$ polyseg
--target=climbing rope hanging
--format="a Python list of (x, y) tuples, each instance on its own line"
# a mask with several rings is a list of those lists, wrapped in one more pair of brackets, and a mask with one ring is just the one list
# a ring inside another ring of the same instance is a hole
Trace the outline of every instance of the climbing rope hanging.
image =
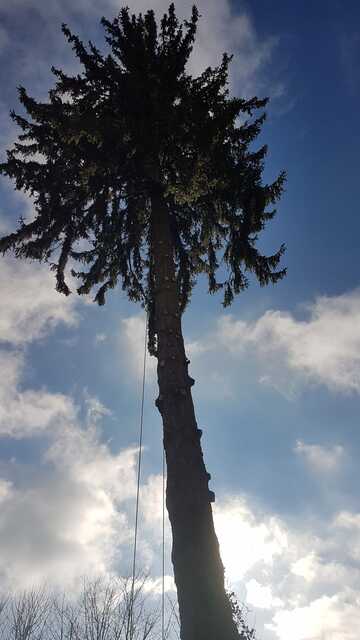
[(136, 502), (135, 514), (134, 537), (133, 553), (131, 589), (127, 632), (126, 637), (128, 637), (132, 640), (133, 634), (133, 615), (134, 593), (136, 569), (137, 542), (138, 534), (139, 505), (142, 453), (143, 432), (144, 412), (144, 402), (145, 392), (146, 370), (147, 344), (148, 322), (148, 316), (146, 314), (143, 364), (142, 378), (141, 401), (139, 433), (139, 450), (138, 454), (137, 477)]
[(162, 640), (165, 640), (165, 451), (163, 446), (162, 467), (162, 601), (161, 608), (162, 630)]
[[(134, 631), (133, 626), (133, 611), (136, 569), (137, 544), (139, 524), (140, 488), (141, 474), (142, 452), (143, 435), (144, 415), (145, 384), (146, 379), (147, 344), (148, 332), (148, 314), (146, 314), (145, 329), (144, 350), (142, 376), (141, 399), (139, 434), (137, 476), (136, 503), (135, 514), (134, 537), (132, 569), (131, 592), (130, 597), (128, 623), (126, 636), (132, 640)], [(162, 582), (161, 605), (161, 634), (162, 640), (165, 640), (165, 452), (163, 447), (162, 468)]]

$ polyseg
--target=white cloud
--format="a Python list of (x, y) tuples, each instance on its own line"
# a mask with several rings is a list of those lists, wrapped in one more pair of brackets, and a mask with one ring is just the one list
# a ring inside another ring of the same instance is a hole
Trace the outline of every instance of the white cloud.
[(5, 435), (17, 438), (28, 437), (41, 433), (60, 424), (65, 420), (73, 420), (77, 412), (71, 399), (59, 393), (50, 393), (45, 390), (20, 389), (20, 385), (24, 363), (24, 354), (17, 352), (0, 351), (0, 435)]
[(270, 609), (283, 606), (282, 600), (278, 598), (273, 597), (272, 591), (270, 586), (265, 586), (260, 584), (256, 579), (252, 578), (249, 582), (246, 583), (246, 589), (247, 593), (246, 600), (249, 605), (262, 609)]
[[(23, 462), (15, 458), (10, 465), (5, 466), (8, 475), (0, 477), (0, 578), (2, 589), (24, 588), (45, 583), (52, 586), (76, 589), (84, 575), (91, 577), (119, 574), (127, 575), (131, 572), (135, 506), (137, 463), (137, 449), (125, 449), (118, 452), (111, 451), (109, 444), (104, 442), (97, 423), (107, 411), (97, 399), (85, 396), (85, 423), (80, 420), (78, 411), (63, 417), (61, 422), (53, 423), (47, 434), (48, 445), (39, 460)], [(150, 476), (140, 487), (140, 528), (138, 543), (137, 569), (147, 572), (153, 565), (154, 569), (147, 587), (157, 595), (161, 586), (156, 559), (161, 543), (162, 505), (162, 477)], [(166, 576), (165, 587), (167, 591), (175, 590), (172, 576)], [(169, 556), (169, 529), (167, 524), (166, 531), (167, 552)]]
[(319, 568), (319, 564), (318, 559), (315, 552), (311, 551), (310, 553), (305, 556), (300, 558), (294, 562), (291, 566), (291, 572), (298, 576), (302, 577), (309, 582), (313, 581), (316, 576), (317, 569)]
[(7, 500), (11, 493), (12, 488), (12, 484), (8, 481), (3, 479), (0, 479), (0, 503), (5, 502), (3, 501)]
[(334, 520), (333, 525), (334, 529), (338, 532), (338, 535), (342, 535), (346, 541), (346, 547), (354, 560), (356, 561), (356, 566), (359, 566), (360, 560), (360, 513), (356, 513), (344, 510), (338, 513)]
[(236, 582), (242, 579), (249, 569), (259, 562), (271, 566), (276, 556), (282, 553), (288, 545), (286, 531), (279, 524), (275, 518), (264, 519), (260, 522), (253, 514), (244, 500), (234, 499), (219, 504), (215, 502), (214, 513), (216, 531), (219, 538), (222, 558), (226, 569), (226, 576), (230, 582)]
[[(153, 580), (150, 576), (147, 580), (144, 585), (144, 592), (152, 592), (153, 594), (160, 595), (162, 594), (162, 577)], [(172, 575), (164, 575), (164, 592), (167, 593), (176, 592), (176, 587), (174, 579)]]
[(337, 471), (344, 460), (345, 454), (344, 446), (339, 445), (327, 446), (323, 446), (315, 444), (308, 444), (298, 439), (294, 450), (297, 455), (301, 456), (314, 471), (321, 473), (327, 473)]
[(97, 423), (102, 417), (112, 415), (111, 411), (101, 403), (99, 399), (90, 395), (85, 389), (84, 394), (84, 398), (87, 414), (87, 418), (88, 422), (93, 423)]
[(21, 345), (42, 337), (51, 329), (60, 323), (70, 326), (76, 325), (78, 318), (75, 308), (77, 299), (74, 295), (67, 298), (56, 292), (54, 278), (46, 265), (40, 265), (2, 257), (0, 275), (0, 298), (2, 302), (0, 320), (0, 341), (9, 342), (15, 345)]
[[(231, 315), (225, 315), (219, 318), (214, 329), (194, 342), (193, 358), (198, 371), (211, 369), (222, 381), (224, 387), (230, 394), (240, 363), (243, 371), (245, 361), (249, 371), (256, 371), (259, 382), (272, 386), (279, 391), (291, 397), (305, 385), (324, 385), (333, 391), (345, 393), (360, 393), (360, 290), (357, 289), (339, 296), (329, 297), (322, 296), (306, 307), (307, 318), (299, 320), (289, 312), (269, 310), (257, 320), (249, 322), (237, 319)], [(333, 456), (340, 458), (341, 453), (339, 448), (332, 452)], [(327, 457), (329, 463), (330, 451)]]
[(334, 640), (358, 640), (360, 592), (354, 592), (345, 588), (341, 595), (330, 596), (323, 596), (311, 602), (308, 606), (275, 612), (273, 623), (268, 627), (275, 632), (277, 640), (321, 640), (325, 639)]
[[(308, 320), (298, 320), (288, 312), (269, 311), (252, 325), (245, 326), (245, 335), (242, 340), (243, 344), (252, 343), (264, 357), (273, 355), (277, 358), (282, 357), (290, 370), (300, 374), (311, 382), (324, 384), (333, 390), (360, 392), (360, 290), (353, 291), (336, 297), (321, 297), (308, 307)], [(236, 322), (232, 329), (232, 335), (236, 330)], [(239, 325), (239, 332), (244, 328)]]
[(343, 527), (347, 529), (358, 529), (360, 532), (360, 514), (354, 514), (350, 512), (346, 511), (341, 511), (337, 516), (335, 521), (337, 526)]
[(84, 575), (110, 575), (115, 569), (116, 563), (120, 558), (123, 544), (128, 545), (131, 539), (131, 532), (126, 512), (121, 507), (125, 501), (134, 496), (135, 486), (135, 450), (126, 450), (116, 454), (111, 453), (107, 446), (100, 443), (96, 430), (92, 427), (85, 430), (78, 425), (69, 423), (53, 435), (53, 442), (41, 463), (25, 482), (15, 482), (12, 487), (2, 484), (2, 507), (0, 517), (0, 574), (3, 586), (21, 588), (45, 582), (58, 586), (72, 586)]
[(157, 536), (162, 526), (163, 492), (163, 483), (161, 475), (150, 475), (147, 480), (146, 485), (142, 487), (141, 498), (142, 503), (145, 507), (144, 514), (144, 519), (148, 526), (152, 529)]

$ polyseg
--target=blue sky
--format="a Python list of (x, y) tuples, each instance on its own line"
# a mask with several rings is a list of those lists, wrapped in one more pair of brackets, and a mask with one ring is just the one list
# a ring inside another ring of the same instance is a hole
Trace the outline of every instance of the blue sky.
[[(272, 97), (260, 142), (270, 144), (265, 179), (270, 181), (285, 167), (289, 179), (276, 217), (260, 241), (270, 252), (285, 242), (288, 277), (275, 287), (260, 289), (255, 282), (225, 313), (218, 297), (209, 297), (200, 281), (184, 319), (184, 330), (195, 383), (194, 394), (199, 425), (204, 431), (203, 445), (216, 496), (215, 516), (228, 580), (251, 608), (262, 640), (354, 640), (359, 624), (360, 584), (359, 430), (360, 358), (360, 294), (358, 268), (358, 169), (360, 85), (360, 10), (357, 3), (319, 0), (316, 4), (260, 1), (254, 3), (207, 0), (198, 4), (203, 16), (190, 68), (197, 74), (207, 64), (216, 64), (223, 50), (234, 53), (230, 83), (234, 93)], [(2, 259), (0, 274), (0, 436), (0, 579), (5, 588), (17, 588), (45, 580), (74, 588), (82, 574), (126, 573), (130, 566), (141, 365), (144, 323), (141, 310), (126, 301), (120, 290), (114, 292), (103, 309), (75, 296), (65, 299), (55, 292), (52, 276), (44, 267)], [(17, 105), (16, 86), (23, 83), (34, 96), (43, 98), (52, 84), (50, 66), (77, 68), (59, 28), (66, 21), (80, 35), (102, 44), (99, 17), (113, 17), (121, 6), (113, 0), (94, 1), (20, 0), (9, 3), (0, 0), (0, 153), (15, 139), (8, 111)], [(153, 405), (156, 389), (154, 362), (149, 362), (147, 370), (144, 469), (142, 488), (140, 563), (149, 568), (156, 592), (159, 575), (159, 528), (161, 524), (161, 421)], [(1, 179), (0, 230), (12, 229), (20, 215), (31, 215), (31, 203)], [(189, 15), (190, 1), (176, 3), (180, 15)], [(128, 3), (134, 11), (150, 8), (144, 0)], [(163, 10), (168, 4), (157, 0), (151, 6)]]

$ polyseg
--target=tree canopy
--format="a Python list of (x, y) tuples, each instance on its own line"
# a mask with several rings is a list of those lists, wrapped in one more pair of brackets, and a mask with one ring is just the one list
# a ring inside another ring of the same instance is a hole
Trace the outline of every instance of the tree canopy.
[(284, 246), (270, 256), (263, 255), (257, 248), (257, 235), (275, 214), (274, 205), (281, 195), (285, 177), (284, 172), (271, 184), (263, 184), (262, 176), (266, 145), (254, 151), (252, 144), (264, 123), (267, 99), (230, 97), (228, 85), (229, 56), (224, 54), (220, 65), (193, 77), (187, 72), (187, 62), (192, 51), (199, 14), (194, 6), (190, 20), (179, 23), (172, 3), (158, 27), (152, 10), (135, 17), (125, 7), (113, 21), (101, 19), (110, 52), (104, 56), (91, 41), (87, 46), (65, 25), (61, 28), (82, 66), (82, 72), (72, 76), (52, 67), (56, 82), (44, 103), (30, 97), (24, 87), (19, 87), (19, 97), (28, 117), (12, 112), (11, 117), (23, 131), (0, 167), (0, 172), (15, 180), (16, 187), (34, 198), (35, 216), (31, 223), (21, 219), (17, 231), (0, 240), (0, 252), (14, 251), (15, 256), (49, 262), (56, 275), (56, 289), (66, 295), (71, 292), (66, 277), (66, 268), (70, 259), (73, 275), (79, 279), (78, 294), (84, 294), (96, 289), (95, 300), (103, 305), (106, 292), (119, 282), (132, 300), (151, 306), (152, 295), (151, 196), (157, 190), (166, 199), (174, 238), (176, 270), (182, 308), (186, 306), (198, 273), (207, 274), (209, 293), (223, 289), (223, 304), (229, 305), (235, 295), (248, 286), (248, 273), (253, 272), (261, 285), (278, 282), (286, 273), (278, 267)]

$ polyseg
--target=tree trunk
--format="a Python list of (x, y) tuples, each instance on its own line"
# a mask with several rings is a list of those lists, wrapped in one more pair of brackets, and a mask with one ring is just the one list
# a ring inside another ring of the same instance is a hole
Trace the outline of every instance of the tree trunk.
[(239, 640), (240, 637), (232, 617), (231, 607), (224, 586), (224, 571), (219, 552), (219, 546), (214, 527), (211, 505), (215, 497), (208, 487), (209, 475), (205, 468), (200, 441), (202, 433), (197, 426), (191, 392), (194, 381), (188, 375), (188, 361), (186, 357), (182, 333), (178, 286), (175, 278), (174, 245), (166, 203), (160, 194), (152, 197), (152, 223), (151, 238), (154, 261), (154, 317), (157, 346), (159, 395), (156, 404), (162, 416), (167, 469), (166, 503), (172, 529), (173, 542), (172, 549), (172, 559), (177, 590), (180, 616), (182, 640)]

